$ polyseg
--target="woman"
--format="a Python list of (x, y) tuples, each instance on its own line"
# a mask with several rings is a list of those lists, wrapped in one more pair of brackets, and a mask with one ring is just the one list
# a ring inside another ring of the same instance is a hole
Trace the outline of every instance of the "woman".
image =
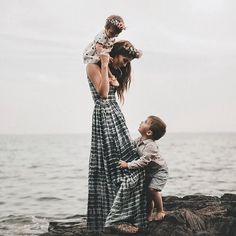
[[(124, 101), (124, 92), (129, 87), (131, 79), (131, 61), (135, 58), (139, 58), (142, 54), (128, 41), (120, 41), (115, 43), (109, 55), (105, 53), (100, 55), (101, 61), (97, 64), (88, 64), (86, 69), (90, 87), (95, 104), (92, 123), (92, 138), (89, 168), (89, 184), (88, 188), (89, 192), (88, 201), (88, 217), (87, 224), (89, 229), (94, 230), (100, 230), (104, 228), (128, 222), (140, 227), (144, 227), (146, 223), (146, 201), (144, 181), (144, 170), (119, 170), (117, 161), (122, 160), (130, 161), (138, 158), (138, 155), (131, 142), (128, 129), (123, 115), (116, 100), (116, 92), (120, 101)], [(115, 87), (109, 84), (108, 71), (109, 69), (116, 77), (119, 83), (119, 88)]]

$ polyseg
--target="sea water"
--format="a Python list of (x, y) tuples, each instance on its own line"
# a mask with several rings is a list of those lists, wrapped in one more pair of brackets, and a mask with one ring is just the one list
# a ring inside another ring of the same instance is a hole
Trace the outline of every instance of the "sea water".
[[(88, 168), (91, 134), (70, 134), (66, 135), (0, 135), (0, 236), (38, 235), (47, 231), (48, 223), (50, 220), (61, 219), (78, 215), (86, 214), (87, 200), (87, 184)], [(169, 168), (170, 176), (168, 182), (163, 191), (163, 195), (175, 195), (181, 197), (185, 195), (198, 194), (221, 196), (225, 193), (232, 193), (236, 194), (236, 133), (171, 133), (162, 138), (159, 142), (159, 146), (161, 154), (166, 160)]]

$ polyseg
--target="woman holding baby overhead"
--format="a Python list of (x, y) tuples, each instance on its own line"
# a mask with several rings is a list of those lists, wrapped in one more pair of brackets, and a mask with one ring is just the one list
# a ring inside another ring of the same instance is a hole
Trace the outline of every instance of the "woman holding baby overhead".
[[(131, 80), (131, 61), (136, 58), (140, 58), (141, 54), (129, 41), (123, 40), (115, 43), (109, 53), (102, 49), (99, 55), (100, 61), (96, 63), (89, 63), (86, 68), (89, 84), (95, 104), (92, 121), (92, 137), (89, 167), (88, 200), (88, 214), (87, 225), (90, 230), (100, 230), (111, 227), (121, 229), (129, 224), (139, 227), (144, 227), (146, 224), (146, 198), (144, 182), (144, 170), (121, 170), (118, 166), (119, 159), (130, 161), (139, 158), (138, 154), (130, 140), (129, 132), (122, 113), (116, 99), (116, 93), (121, 101), (124, 102), (124, 93), (129, 87)], [(109, 80), (109, 73), (113, 75), (118, 82), (118, 87)], [(112, 21), (115, 26), (118, 21)], [(136, 229), (131, 227), (131, 231)]]

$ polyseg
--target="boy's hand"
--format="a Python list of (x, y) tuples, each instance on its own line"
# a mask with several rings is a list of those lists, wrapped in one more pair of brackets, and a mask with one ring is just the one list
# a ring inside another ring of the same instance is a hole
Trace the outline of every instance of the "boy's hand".
[(128, 168), (128, 163), (125, 161), (120, 160), (118, 163), (119, 164), (119, 168), (124, 169)]

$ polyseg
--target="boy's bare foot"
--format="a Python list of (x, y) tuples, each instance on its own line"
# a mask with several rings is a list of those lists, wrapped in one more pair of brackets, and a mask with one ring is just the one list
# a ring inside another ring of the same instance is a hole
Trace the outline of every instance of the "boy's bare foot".
[(160, 211), (162, 212), (156, 212), (153, 218), (154, 221), (160, 221), (164, 219), (165, 215), (166, 215), (164, 211)]

